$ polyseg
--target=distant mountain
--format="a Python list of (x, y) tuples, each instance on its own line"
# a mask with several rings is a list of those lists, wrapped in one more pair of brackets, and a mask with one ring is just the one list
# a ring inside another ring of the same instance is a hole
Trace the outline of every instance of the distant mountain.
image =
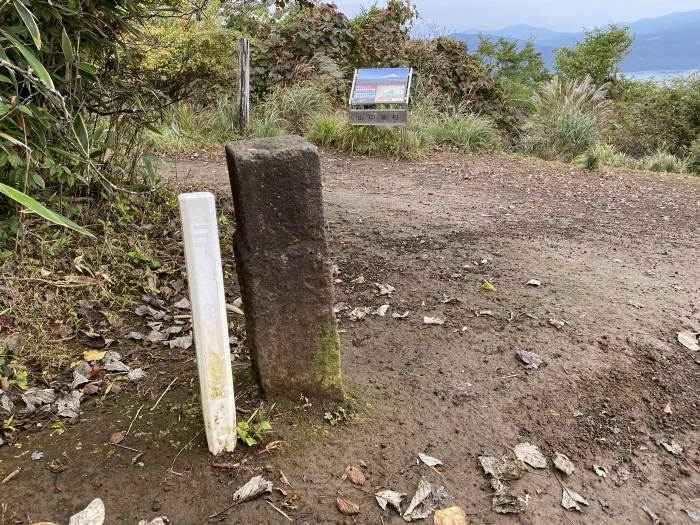
[[(657, 18), (644, 19), (631, 23), (619, 23), (618, 25), (629, 26), (636, 40), (622, 65), (622, 71), (629, 73), (652, 71), (689, 70), (700, 70), (700, 10), (687, 12), (675, 13)], [(534, 39), (536, 48), (542, 55), (548, 68), (553, 69), (553, 50), (560, 47), (570, 47), (584, 37), (584, 33), (567, 33), (526, 25), (515, 25), (498, 30), (481, 32), (472, 30), (450, 35), (467, 43), (470, 49), (475, 50), (478, 45), (480, 36), (495, 40), (501, 37), (523, 44), (530, 39)]]

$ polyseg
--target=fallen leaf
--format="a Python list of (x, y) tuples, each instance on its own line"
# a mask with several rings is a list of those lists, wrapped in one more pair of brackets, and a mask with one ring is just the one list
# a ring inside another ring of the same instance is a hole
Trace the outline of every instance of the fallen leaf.
[(578, 504), (589, 505), (589, 503), (579, 494), (563, 485), (562, 499), (561, 503), (562, 507), (568, 510), (575, 510), (581, 512), (582, 510)]
[(161, 517), (157, 517), (150, 521), (143, 520), (139, 521), (137, 525), (168, 525), (171, 523), (168, 519), (167, 517), (163, 516)]
[(255, 476), (236, 491), (233, 496), (233, 504), (239, 504), (257, 497), (264, 493), (268, 493), (272, 492), (273, 483), (266, 480), (261, 476)]
[(572, 474), (575, 470), (574, 466), (570, 459), (565, 454), (557, 453), (553, 461), (555, 468), (556, 468), (563, 473), (568, 476)]
[(133, 383), (138, 383), (146, 377), (147, 373), (143, 369), (139, 368), (129, 370), (127, 374), (127, 379)]
[(191, 335), (179, 337), (168, 342), (170, 349), (179, 348), (185, 350), (189, 349), (193, 343), (193, 338)]
[(364, 319), (370, 312), (372, 308), (366, 307), (358, 307), (353, 310), (349, 315), (349, 319), (352, 321), (359, 321)]
[(361, 284), (365, 283), (366, 280), (364, 276), (359, 276), (351, 281), (352, 283)]
[(69, 521), (69, 525), (102, 525), (105, 520), (105, 506), (101, 499), (96, 498), (82, 511), (72, 516)]
[(529, 495), (521, 496), (523, 497), (506, 494), (497, 494), (492, 497), (492, 510), (497, 513), (506, 514), (515, 514), (523, 512), (527, 508), (529, 501)]
[(97, 349), (104, 348), (107, 343), (103, 335), (94, 333), (79, 332), (76, 341), (90, 348)]
[(509, 453), (499, 459), (492, 456), (480, 456), (479, 460), (483, 469), (485, 474), (489, 475), (494, 479), (507, 481), (521, 478), (524, 467), (522, 463)]
[(398, 514), (401, 515), (401, 510), (400, 506), (402, 501), (406, 496), (405, 494), (390, 490), (383, 490), (376, 493), (375, 496), (377, 502), (382, 509), (382, 510), (386, 510), (387, 505), (395, 509)]
[(379, 295), (382, 296), (390, 296), (396, 290), (394, 286), (379, 283), (375, 283), (375, 284), (379, 290)]
[(422, 479), (419, 482), (417, 489), (408, 507), (403, 515), (404, 521), (410, 521), (416, 517), (412, 516), (417, 507), (418, 507), (429, 497), (433, 487), (427, 482)]
[(188, 299), (183, 297), (180, 301), (176, 302), (173, 306), (179, 309), (189, 309), (190, 307), (190, 303)]
[(683, 448), (678, 444), (674, 441), (672, 440), (669, 442), (661, 442), (661, 444), (667, 451), (676, 456), (680, 456), (683, 452)]
[(642, 510), (645, 512), (655, 525), (659, 525), (663, 524), (661, 519), (653, 510), (646, 506), (642, 506)]
[(444, 320), (437, 317), (425, 316), (424, 317), (423, 324), (428, 325), (444, 325), (445, 321)]
[(167, 334), (157, 330), (153, 330), (145, 337), (145, 341), (151, 343), (159, 343), (165, 341), (167, 338)]
[(372, 314), (372, 315), (376, 315), (382, 317), (384, 317), (390, 307), (390, 305), (386, 304), (382, 305), (375, 310)]
[(98, 361), (103, 359), (106, 353), (105, 351), (93, 350), (89, 350), (91, 351), (87, 351), (83, 352), (83, 357), (85, 361)]
[(685, 511), (689, 518), (693, 523), (700, 523), (700, 511), (695, 511), (685, 510)]
[(516, 348), (515, 351), (520, 360), (526, 365), (525, 369), (537, 370), (544, 362), (541, 356), (533, 352), (531, 352), (521, 348)]
[(442, 461), (436, 458), (430, 456), (423, 453), (419, 453), (418, 456), (421, 462), (422, 462), (429, 467), (434, 467), (439, 465), (443, 465)]
[(112, 351), (108, 351), (105, 355), (102, 361), (102, 365), (104, 370), (115, 373), (126, 373), (130, 371), (130, 367), (121, 361), (121, 356), (119, 353)]
[(678, 340), (681, 344), (687, 348), (692, 351), (700, 351), (700, 345), (698, 342), (698, 333), (687, 331), (678, 333)]
[(671, 415), (673, 413), (673, 409), (672, 402), (669, 400), (666, 405), (664, 409), (664, 413)]
[(544, 455), (540, 451), (537, 446), (526, 442), (519, 444), (514, 447), (514, 452), (517, 458), (534, 468), (543, 469), (547, 467), (547, 461)]
[(469, 522), (464, 511), (459, 507), (451, 507), (449, 508), (440, 510), (435, 513), (434, 518), (434, 525), (469, 525)]
[(92, 323), (97, 323), (107, 320), (104, 314), (96, 309), (95, 308), (96, 304), (92, 301), (80, 300), (74, 310), (82, 317), (86, 319)]
[(597, 476), (604, 478), (608, 477), (608, 472), (606, 468), (603, 466), (597, 465), (593, 465), (593, 469)]
[(527, 282), (527, 286), (540, 287), (542, 283), (538, 280), (536, 279), (532, 279)]
[(110, 443), (114, 444), (118, 444), (122, 442), (123, 441), (125, 437), (125, 433), (120, 431), (112, 434), (110, 438)]
[(482, 283), (482, 287), (483, 289), (491, 292), (495, 292), (497, 290), (496, 289), (493, 284), (486, 280), (483, 280)]
[(333, 308), (334, 313), (337, 314), (345, 310), (349, 309), (348, 304), (344, 302), (339, 302), (341, 303), (336, 303)]
[(34, 411), (37, 407), (54, 403), (56, 397), (55, 390), (51, 389), (30, 388), (20, 395), (27, 407), (28, 411), (30, 412)]
[(345, 515), (353, 515), (360, 514), (360, 506), (345, 498), (338, 496), (336, 500), (337, 506), (340, 512)]
[(395, 312), (392, 314), (392, 318), (397, 320), (404, 319), (408, 317), (410, 313), (410, 311), (407, 311), (401, 314), (397, 312)]
[(73, 420), (79, 418), (80, 401), (82, 397), (82, 392), (75, 390), (69, 394), (65, 394), (56, 401), (56, 416)]
[(98, 392), (100, 388), (96, 385), (91, 383), (85, 386), (82, 391), (84, 395), (92, 395)]
[(345, 474), (352, 484), (356, 485), (363, 485), (365, 481), (365, 476), (359, 467), (353, 466), (348, 466), (345, 470)]
[(44, 453), (40, 451), (33, 451), (31, 455), (31, 459), (32, 461), (36, 461), (40, 460), (44, 457)]

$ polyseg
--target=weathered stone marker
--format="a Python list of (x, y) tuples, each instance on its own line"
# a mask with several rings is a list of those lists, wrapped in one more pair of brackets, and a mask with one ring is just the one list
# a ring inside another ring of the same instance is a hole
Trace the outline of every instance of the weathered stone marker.
[(344, 395), (341, 380), (339, 341), (333, 309), (333, 288), (328, 249), (325, 237), (319, 154), (316, 148), (299, 137), (286, 136), (269, 139), (242, 141), (226, 147), (229, 174), (235, 206), (236, 226), (234, 248), (246, 319), (247, 335), (260, 383), (266, 395), (298, 399), (300, 395), (330, 399), (342, 399)]

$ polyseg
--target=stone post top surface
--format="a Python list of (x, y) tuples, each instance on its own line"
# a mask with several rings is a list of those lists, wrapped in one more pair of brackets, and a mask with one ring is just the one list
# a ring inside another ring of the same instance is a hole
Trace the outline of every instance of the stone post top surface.
[(245, 140), (232, 143), (226, 146), (226, 150), (235, 157), (243, 159), (257, 156), (261, 154), (266, 155), (272, 155), (283, 154), (294, 151), (294, 152), (305, 151), (316, 153), (318, 152), (317, 147), (306, 140), (302, 137), (294, 135), (286, 135), (269, 138)]

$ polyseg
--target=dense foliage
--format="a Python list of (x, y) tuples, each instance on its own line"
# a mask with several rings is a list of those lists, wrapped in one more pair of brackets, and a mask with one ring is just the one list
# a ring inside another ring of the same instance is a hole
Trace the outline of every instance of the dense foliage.
[(606, 28), (598, 28), (586, 32), (586, 37), (575, 44), (574, 48), (562, 48), (555, 50), (555, 67), (558, 74), (572, 80), (580, 81), (590, 75), (596, 85), (602, 85), (606, 83), (615, 83), (620, 79), (619, 65), (632, 46), (633, 38), (629, 28), (612, 25)]

